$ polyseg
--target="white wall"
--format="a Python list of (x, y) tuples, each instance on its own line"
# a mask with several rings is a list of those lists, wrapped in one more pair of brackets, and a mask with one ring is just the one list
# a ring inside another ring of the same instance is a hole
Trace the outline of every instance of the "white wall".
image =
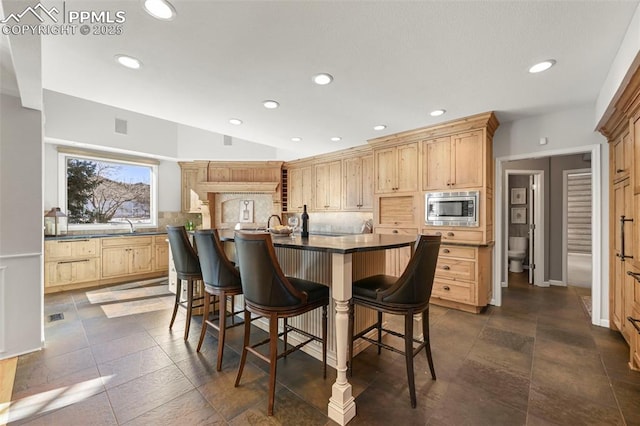
[[(507, 158), (520, 159), (538, 157), (545, 154), (556, 155), (569, 154), (571, 150), (582, 148), (589, 151), (593, 145), (601, 145), (600, 157), (601, 184), (599, 188), (593, 188), (595, 197), (599, 191), (601, 201), (600, 220), (603, 225), (600, 232), (602, 250), (600, 258), (600, 283), (594, 283), (592, 289), (596, 286), (600, 286), (601, 309), (599, 318), (594, 318), (600, 325), (608, 326), (608, 302), (609, 298), (608, 279), (609, 270), (608, 266), (609, 248), (608, 224), (609, 219), (608, 208), (609, 203), (608, 174), (609, 153), (606, 139), (600, 134), (594, 131), (593, 114), (594, 106), (589, 104), (567, 110), (502, 124), (498, 128), (494, 137), (494, 155), (498, 160)], [(538, 140), (542, 137), (548, 137), (548, 144), (540, 145)], [(550, 182), (551, 186), (562, 182)], [(502, 208), (496, 204), (495, 209)], [(496, 175), (497, 180), (503, 177)], [(592, 162), (592, 167), (597, 167)]]
[(277, 149), (273, 147), (236, 138), (232, 138), (232, 146), (227, 146), (223, 144), (224, 135), (184, 125), (178, 125), (177, 132), (177, 144), (178, 150), (177, 157), (183, 160), (211, 160), (218, 161), (231, 160), (240, 161), (263, 160), (275, 160), (277, 157)]
[(0, 359), (8, 358), (41, 348), (43, 336), (43, 307), (42, 248), (43, 243), (42, 168), (42, 124), (40, 111), (22, 108), (20, 98), (0, 94)]

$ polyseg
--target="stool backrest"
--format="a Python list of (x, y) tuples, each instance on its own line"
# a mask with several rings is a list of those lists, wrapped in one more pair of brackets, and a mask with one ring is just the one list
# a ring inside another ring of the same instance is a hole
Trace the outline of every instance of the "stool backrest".
[(441, 236), (435, 236), (419, 235), (416, 242), (415, 251), (405, 270), (393, 286), (383, 291), (378, 293), (378, 300), (388, 303), (407, 305), (421, 306), (428, 304), (431, 294), (441, 240)]
[(244, 297), (247, 304), (253, 304), (264, 309), (274, 308), (293, 307), (305, 304), (308, 298), (306, 293), (300, 291), (293, 287), (282, 271), (278, 262), (272, 242), (270, 233), (254, 234), (236, 232), (234, 237), (236, 249), (236, 257), (240, 272)]
[(186, 230), (184, 226), (167, 226), (166, 228), (176, 270), (179, 276), (183, 274), (200, 274), (201, 272), (199, 260), (196, 252), (189, 240)]
[(197, 230), (194, 236), (198, 250), (198, 256), (205, 285), (216, 287), (240, 287), (240, 274), (233, 264), (227, 257), (219, 237), (217, 230), (213, 229)]

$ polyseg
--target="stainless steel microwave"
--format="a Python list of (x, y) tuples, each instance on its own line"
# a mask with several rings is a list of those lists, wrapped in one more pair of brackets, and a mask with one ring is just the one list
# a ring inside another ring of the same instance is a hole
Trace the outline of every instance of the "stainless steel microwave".
[(470, 191), (466, 192), (449, 192), (425, 193), (425, 224), (433, 226), (456, 226), (475, 227), (479, 226), (478, 217), (479, 191)]

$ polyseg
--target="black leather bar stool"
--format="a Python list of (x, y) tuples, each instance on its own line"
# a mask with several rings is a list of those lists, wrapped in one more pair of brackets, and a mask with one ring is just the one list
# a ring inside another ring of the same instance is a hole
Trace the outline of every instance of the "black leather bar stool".
[[(432, 290), (441, 237), (433, 236), (419, 235), (416, 244), (416, 249), (405, 270), (399, 278), (385, 275), (377, 275), (355, 281), (353, 285), (353, 296), (350, 304), (349, 321), (349, 333), (351, 337), (349, 344), (349, 369), (352, 374), (353, 360), (353, 343), (356, 339), (361, 338), (377, 346), (379, 353), (382, 348), (404, 355), (405, 359), (411, 404), (412, 408), (416, 407), (415, 385), (414, 378), (413, 359), (424, 347), (433, 381), (436, 377), (431, 353), (429, 331), (429, 301)], [(354, 336), (354, 305), (360, 305), (377, 311), (377, 322)], [(404, 334), (383, 328), (382, 323), (382, 313), (404, 315)], [(404, 339), (404, 352), (382, 342), (382, 331)], [(422, 314), (422, 321), (424, 340), (421, 342), (413, 338), (413, 318), (415, 314)], [(369, 338), (365, 335), (375, 328), (378, 332), (377, 340)], [(414, 342), (419, 344), (416, 349), (412, 346)]]
[[(219, 237), (217, 230), (213, 229), (195, 231), (195, 239), (202, 272), (203, 280), (205, 285), (203, 319), (201, 333), (197, 349), (199, 353), (208, 327), (218, 330), (217, 372), (221, 370), (225, 340), (226, 320), (229, 315), (233, 319), (245, 310), (234, 312), (234, 296), (242, 293), (239, 270), (235, 266), (227, 257)], [(209, 320), (209, 307), (212, 301), (212, 297), (219, 300), (218, 316)], [(228, 297), (231, 298), (231, 311), (228, 315), (226, 306)], [(242, 321), (231, 325), (231, 327), (241, 325)]]
[[(203, 296), (194, 297), (195, 287), (195, 281), (202, 281), (202, 275), (199, 261), (195, 250), (191, 244), (184, 226), (167, 226), (167, 230), (169, 242), (178, 279), (176, 290), (176, 295), (173, 312), (169, 327), (171, 329), (174, 323), (179, 306), (186, 309), (187, 315), (184, 336), (184, 340), (188, 340), (191, 319), (193, 310), (197, 308), (203, 307)], [(187, 281), (187, 302), (180, 301), (183, 280)]]
[[(273, 416), (277, 360), (313, 341), (322, 342), (323, 366), (323, 377), (326, 377), (327, 307), (329, 303), (329, 288), (321, 284), (284, 275), (277, 260), (270, 234), (248, 234), (236, 232), (235, 237), (236, 255), (240, 271), (242, 287), (246, 305), (243, 349), (235, 386), (239, 386), (248, 351), (270, 364), (268, 414)], [(319, 307), (323, 309), (322, 324), (322, 338), (318, 337), (289, 325), (286, 319), (311, 311)], [(269, 339), (250, 345), (250, 312), (269, 318)], [(291, 330), (305, 336), (307, 340), (290, 349), (286, 348), (286, 336)], [(269, 342), (269, 355), (265, 356), (258, 352), (255, 348)], [(281, 335), (285, 337), (285, 347), (283, 352), (278, 355), (278, 339)], [(284, 318), (283, 332), (278, 332), (278, 318)]]

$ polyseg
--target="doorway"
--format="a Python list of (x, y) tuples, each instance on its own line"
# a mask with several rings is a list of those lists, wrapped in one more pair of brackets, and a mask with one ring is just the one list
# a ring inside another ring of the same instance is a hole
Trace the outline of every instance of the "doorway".
[(545, 247), (544, 188), (544, 170), (530, 170), (510, 169), (505, 171), (504, 206), (505, 210), (504, 215), (506, 221), (503, 243), (507, 250), (502, 251), (505, 258), (503, 276), (503, 287), (508, 287), (509, 274), (526, 274), (528, 283), (538, 286), (548, 286), (544, 279), (545, 263), (544, 251)]
[[(505, 177), (505, 170), (510, 169), (508, 162), (515, 161), (550, 159), (551, 163), (560, 157), (571, 156), (588, 158), (589, 162), (587, 166), (567, 167), (561, 170), (591, 167), (592, 174), (591, 240), (592, 261), (591, 268), (592, 324), (608, 327), (607, 310), (608, 293), (606, 287), (608, 272), (608, 262), (603, 257), (603, 244), (606, 245), (607, 234), (602, 235), (602, 217), (608, 213), (602, 210), (602, 164), (601, 145), (593, 145), (507, 156), (496, 158), (495, 203), (495, 241), (492, 298), (490, 303), (496, 306), (502, 306), (502, 287), (506, 269), (508, 240), (506, 236), (509, 217), (506, 205), (508, 202)], [(548, 280), (551, 285), (562, 285), (562, 210), (546, 221), (545, 249), (542, 257), (548, 260), (545, 267), (552, 271), (548, 274), (557, 280)], [(554, 193), (560, 200), (551, 199), (548, 206), (561, 205), (562, 191), (562, 171), (557, 168), (550, 170), (544, 186), (549, 194), (548, 188), (553, 187)], [(544, 216), (549, 215), (550, 207), (544, 207)], [(528, 170), (543, 169), (536, 167), (527, 167)], [(556, 256), (551, 252), (559, 251)]]

